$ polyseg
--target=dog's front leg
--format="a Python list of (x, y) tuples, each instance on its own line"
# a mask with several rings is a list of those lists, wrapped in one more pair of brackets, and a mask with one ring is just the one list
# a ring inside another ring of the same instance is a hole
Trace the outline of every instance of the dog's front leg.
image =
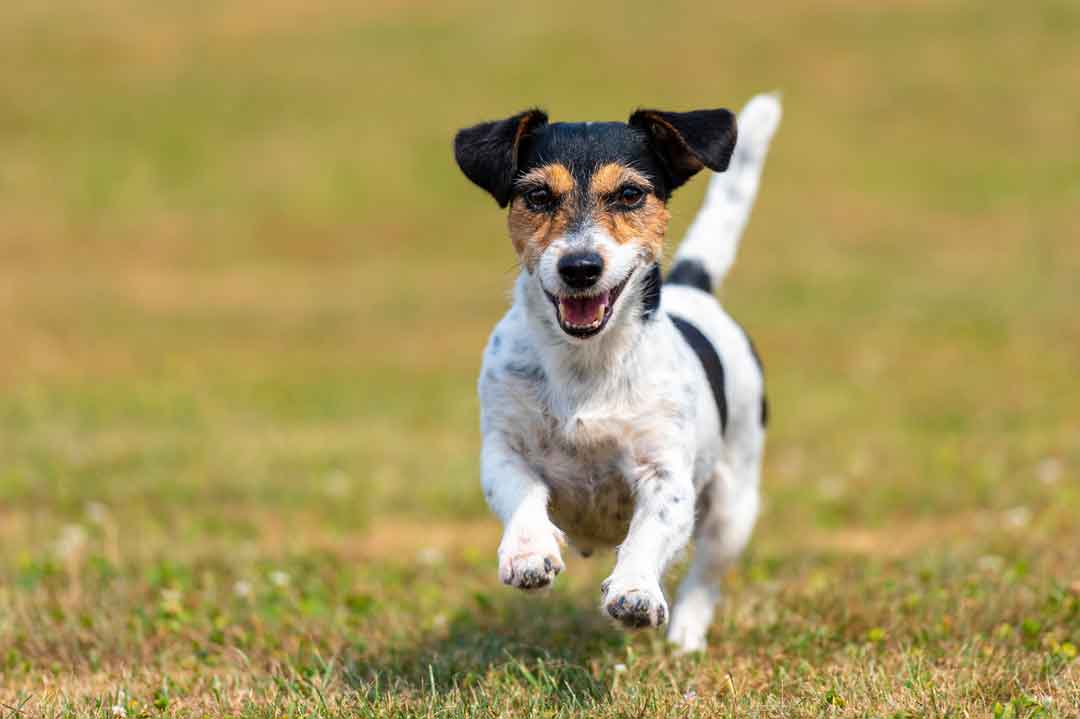
[(692, 533), (694, 518), (694, 490), (689, 463), (674, 462), (650, 462), (632, 468), (637, 477), (634, 488), (636, 505), (627, 536), (618, 549), (616, 565), (612, 574), (602, 585), (602, 605), (607, 614), (629, 628), (658, 627), (668, 621), (668, 609), (661, 587), (661, 577), (666, 566), (687, 543)]
[(549, 519), (548, 510), (549, 488), (536, 473), (499, 433), (493, 431), (484, 437), (481, 464), (482, 482), (487, 503), (504, 524), (504, 533), (498, 549), (499, 575), (503, 583), (526, 590), (540, 589), (549, 585), (564, 567), (560, 550), (564, 535)]

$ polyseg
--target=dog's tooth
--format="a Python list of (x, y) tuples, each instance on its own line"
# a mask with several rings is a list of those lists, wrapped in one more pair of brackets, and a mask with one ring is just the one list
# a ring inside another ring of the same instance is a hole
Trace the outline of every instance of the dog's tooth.
[(598, 305), (594, 320), (594, 324), (602, 321), (607, 307), (607, 302), (603, 302)]

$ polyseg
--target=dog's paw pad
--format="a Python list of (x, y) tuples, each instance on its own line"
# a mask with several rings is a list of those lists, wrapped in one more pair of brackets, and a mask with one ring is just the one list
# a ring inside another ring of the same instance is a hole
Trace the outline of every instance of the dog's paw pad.
[(548, 522), (535, 525), (516, 525), (508, 529), (499, 548), (499, 575), (504, 584), (525, 590), (537, 590), (549, 586), (555, 578), (564, 568), (560, 550), (561, 532)]
[(505, 559), (500, 565), (500, 577), (504, 584), (525, 590), (536, 590), (549, 586), (564, 567), (562, 560), (557, 556), (534, 554), (522, 554)]
[(661, 595), (654, 590), (633, 588), (621, 591), (610, 591), (612, 586), (608, 583), (604, 601), (604, 609), (608, 615), (629, 629), (653, 628), (660, 627), (666, 623), (668, 613), (667, 606)]

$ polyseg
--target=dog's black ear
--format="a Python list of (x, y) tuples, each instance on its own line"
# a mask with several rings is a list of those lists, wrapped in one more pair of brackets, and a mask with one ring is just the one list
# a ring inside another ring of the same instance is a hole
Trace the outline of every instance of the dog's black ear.
[(726, 109), (701, 110), (681, 113), (642, 109), (631, 114), (628, 124), (648, 133), (652, 146), (663, 162), (669, 176), (669, 190), (673, 190), (683, 184), (704, 167), (720, 172), (727, 168), (736, 142), (737, 133), (735, 115)]
[(511, 197), (513, 178), (518, 166), (519, 153), (522, 142), (532, 132), (547, 123), (547, 115), (540, 109), (531, 109), (503, 120), (482, 123), (459, 131), (455, 137), (454, 144), (455, 158), (463, 173), (474, 183), (489, 192), (501, 207), (506, 207)]

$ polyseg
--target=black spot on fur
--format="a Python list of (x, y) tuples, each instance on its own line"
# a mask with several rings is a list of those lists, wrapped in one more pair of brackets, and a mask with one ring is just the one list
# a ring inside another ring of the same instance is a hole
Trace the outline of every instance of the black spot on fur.
[[(740, 329), (746, 338), (750, 348), (753, 357), (762, 375), (763, 385), (764, 387), (764, 378), (765, 374), (763, 364), (754, 342), (745, 329), (740, 324)], [(769, 405), (766, 394), (763, 389), (760, 408), (760, 419), (762, 427), (767, 427), (769, 416)]]
[(710, 514), (712, 503), (713, 480), (708, 481), (697, 494), (696, 499), (695, 514), (698, 519), (704, 519)]
[(507, 364), (505, 367), (506, 372), (518, 379), (533, 383), (542, 383), (546, 381), (546, 376), (540, 366), (513, 362)]
[(649, 271), (641, 286), (642, 307), (643, 307), (642, 317), (647, 320), (652, 318), (659, 307), (661, 298), (662, 276), (659, 264), (654, 264)]
[(698, 328), (686, 320), (671, 314), (671, 319), (688, 344), (698, 357), (704, 370), (718, 409), (721, 425), (721, 433), (725, 432), (728, 421), (728, 407), (725, 389), (725, 377), (723, 365), (718, 354), (712, 344)]
[(667, 284), (681, 285), (693, 287), (707, 293), (712, 293), (712, 284), (710, 276), (701, 262), (693, 259), (683, 259), (673, 266), (666, 280)]

